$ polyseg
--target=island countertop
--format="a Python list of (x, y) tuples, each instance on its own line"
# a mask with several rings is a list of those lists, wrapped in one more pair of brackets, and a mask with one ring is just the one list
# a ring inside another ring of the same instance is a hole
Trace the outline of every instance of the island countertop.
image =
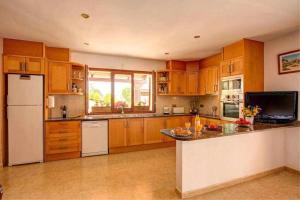
[(185, 141), (192, 140), (198, 140), (212, 138), (227, 136), (231, 136), (241, 134), (249, 134), (254, 132), (259, 131), (270, 129), (280, 128), (287, 127), (300, 127), (300, 121), (296, 121), (296, 122), (285, 124), (274, 124), (260, 123), (256, 123), (248, 128), (249, 127), (239, 127), (235, 124), (231, 123), (224, 124), (222, 127), (222, 130), (218, 131), (214, 131), (203, 129), (201, 133), (196, 133), (192, 127), (191, 129), (192, 135), (188, 136), (177, 136), (173, 133), (170, 131), (173, 129), (162, 129), (160, 132), (165, 135), (174, 139), (179, 140)]

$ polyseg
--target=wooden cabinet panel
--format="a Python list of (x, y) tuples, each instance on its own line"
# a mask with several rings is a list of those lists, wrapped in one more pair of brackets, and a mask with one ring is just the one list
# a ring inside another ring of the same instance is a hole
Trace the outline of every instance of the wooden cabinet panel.
[(197, 94), (198, 92), (198, 72), (195, 72), (189, 71), (186, 73), (187, 85), (187, 89), (186, 93), (189, 94)]
[(43, 74), (44, 72), (44, 59), (40, 58), (26, 58), (26, 72), (30, 74)]
[(231, 61), (229, 60), (225, 60), (227, 61), (222, 61), (220, 65), (221, 77), (225, 77), (230, 76), (230, 69)]
[(198, 93), (200, 95), (205, 95), (206, 93), (206, 86), (207, 72), (207, 68), (202, 68), (204, 69), (200, 69), (199, 72), (199, 84), (198, 88), (199, 86)]
[(55, 62), (49, 61), (48, 64), (48, 75), (49, 79), (48, 80), (49, 94), (55, 94), (68, 93), (70, 90), (70, 63), (59, 62)]
[(240, 58), (236, 58), (231, 60), (231, 75), (238, 75), (243, 74), (243, 60), (240, 56)]
[(144, 143), (144, 122), (143, 118), (134, 118), (132, 119), (127, 119), (127, 127), (126, 132), (127, 142), (127, 146), (138, 145), (140, 145)]
[(171, 94), (177, 94), (181, 95), (185, 94), (186, 86), (186, 72), (184, 71), (172, 71), (171, 74)]
[(24, 73), (25, 71), (25, 65), (26, 61), (25, 57), (17, 56), (3, 56), (3, 60), (4, 62), (3, 64), (4, 68), (4, 72), (7, 73)]
[(144, 118), (144, 142), (145, 144), (158, 143), (163, 142), (163, 137), (161, 133), (160, 134), (160, 130), (165, 128), (165, 122), (166, 124), (165, 118), (161, 117), (163, 118)]
[(127, 146), (126, 137), (126, 119), (112, 119), (110, 120), (109, 121), (109, 148), (123, 147)]
[(81, 121), (65, 121), (63, 122), (46, 122), (45, 152), (46, 156), (45, 160), (48, 161), (52, 160), (56, 160), (72, 158), (80, 156), (81, 146)]
[(241, 41), (238, 41), (223, 48), (223, 60), (227, 60), (242, 56), (244, 55), (244, 40), (239, 40)]
[(206, 90), (206, 94), (209, 94), (214, 95), (218, 94), (219, 82), (219, 72), (218, 67), (210, 67), (207, 69), (207, 73)]

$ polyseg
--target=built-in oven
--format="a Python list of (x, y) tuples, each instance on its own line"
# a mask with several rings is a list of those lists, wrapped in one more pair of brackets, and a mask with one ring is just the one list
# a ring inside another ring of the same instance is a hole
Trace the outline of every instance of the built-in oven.
[(241, 102), (226, 101), (222, 101), (221, 104), (221, 118), (224, 120), (234, 121), (240, 119), (238, 118), (242, 117), (242, 113), (243, 103)]
[(224, 120), (228, 120), (233, 121), (238, 120), (241, 116), (242, 118), (242, 109), (244, 105), (243, 82), (243, 77), (244, 76), (241, 75), (237, 76), (225, 77), (221, 79), (221, 88), (220, 109), (220, 114), (222, 119)]

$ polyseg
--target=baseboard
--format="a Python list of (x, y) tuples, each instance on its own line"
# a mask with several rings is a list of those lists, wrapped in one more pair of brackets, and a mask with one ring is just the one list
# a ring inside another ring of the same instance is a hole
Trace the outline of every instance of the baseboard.
[(110, 148), (109, 150), (109, 154), (123, 153), (137, 151), (147, 150), (159, 148), (174, 147), (176, 146), (176, 142), (175, 141), (171, 141), (171, 142), (158, 143), (148, 144), (138, 145), (125, 147), (115, 148)]
[(219, 184), (216, 184), (208, 187), (195, 190), (182, 193), (181, 192), (177, 190), (177, 192), (181, 194), (181, 199), (193, 197), (199, 195), (200, 195), (214, 191), (232, 186), (242, 183), (246, 182), (259, 178), (266, 176), (271, 174), (278, 173), (285, 170), (287, 168), (285, 167), (280, 167), (274, 169), (259, 173), (253, 175), (240, 178), (234, 180)]
[(296, 169), (295, 169), (285, 166), (285, 170), (287, 170), (287, 171), (295, 174), (300, 175), (300, 171)]

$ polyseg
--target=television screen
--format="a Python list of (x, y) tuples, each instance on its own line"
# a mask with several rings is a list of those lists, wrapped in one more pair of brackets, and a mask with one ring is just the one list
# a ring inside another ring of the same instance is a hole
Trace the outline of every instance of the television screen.
[(269, 122), (280, 123), (291, 122), (297, 119), (298, 110), (297, 105), (298, 92), (293, 91), (291, 92), (254, 92), (246, 93), (245, 106), (253, 106), (258, 105), (261, 109), (260, 113), (256, 116), (256, 121)]

